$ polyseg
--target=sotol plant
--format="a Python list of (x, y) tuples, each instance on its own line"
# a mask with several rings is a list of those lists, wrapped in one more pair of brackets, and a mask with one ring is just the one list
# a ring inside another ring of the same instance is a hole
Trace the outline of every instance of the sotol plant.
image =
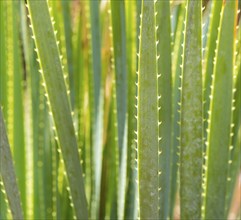
[(236, 193), (240, 187), (239, 179), (241, 164), (241, 29), (240, 14), (241, 2), (237, 0), (181, 0), (90, 1), (41, 0), (13, 1), (2, 0), (0, 4), (0, 135), (0, 219), (233, 219), (240, 219), (240, 201)]

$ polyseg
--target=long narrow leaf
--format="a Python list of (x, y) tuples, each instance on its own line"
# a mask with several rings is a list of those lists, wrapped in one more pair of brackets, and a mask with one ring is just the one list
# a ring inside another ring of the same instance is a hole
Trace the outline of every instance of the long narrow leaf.
[(157, 76), (156, 35), (155, 6), (154, 1), (144, 0), (142, 2), (141, 24), (140, 37), (139, 62), (138, 79), (138, 94), (137, 131), (138, 161), (138, 178), (139, 200), (139, 211), (141, 219), (158, 219), (159, 213), (158, 206), (159, 208), (159, 195), (158, 187), (159, 189), (158, 178), (159, 173), (158, 160), (159, 155), (158, 146), (158, 142), (159, 138), (158, 133), (158, 111)]
[(182, 219), (201, 219), (201, 196), (202, 190), (201, 186), (202, 180), (202, 161), (203, 139), (203, 129), (202, 106), (202, 43), (201, 24), (202, 26), (201, 17), (201, 7), (202, 9), (201, 1), (197, 1), (187, 0), (187, 8), (185, 26), (184, 43), (183, 66), (181, 100), (181, 144), (180, 167), (180, 182), (181, 216)]
[(5, 127), (2, 113), (2, 109), (0, 109), (0, 138), (1, 136), (0, 143), (0, 163), (1, 161), (0, 171), (8, 200), (13, 219), (23, 219), (23, 213), (21, 205), (20, 196), (17, 184), (15, 172), (13, 162), (13, 160), (7, 136)]
[(205, 52), (205, 63), (204, 72), (205, 70), (204, 77), (204, 129), (205, 139), (207, 135), (208, 121), (208, 113), (210, 106), (210, 100), (209, 96), (211, 95), (211, 89), (213, 72), (214, 64), (215, 51), (217, 46), (216, 39), (217, 41), (219, 22), (220, 24), (220, 14), (223, 3), (223, 1), (213, 1), (211, 2), (212, 6), (212, 9), (210, 15), (210, 24), (207, 37), (208, 40), (207, 45)]
[(71, 196), (72, 196), (75, 213), (78, 219), (88, 219), (87, 205), (85, 193), (84, 182), (82, 175), (82, 170), (79, 157), (76, 137), (72, 120), (70, 106), (64, 81), (63, 72), (56, 40), (47, 2), (45, 1), (30, 1), (28, 3), (30, 16), (36, 45), (40, 62), (40, 66), (42, 70), (46, 86), (46, 91), (48, 95), (50, 106), (53, 116), (56, 129), (57, 135), (63, 155), (64, 162), (70, 187)]
[(227, 184), (228, 172), (229, 150), (231, 142), (230, 134), (231, 136), (232, 110), (233, 88), (234, 59), (235, 45), (235, 35), (237, 12), (237, 1), (228, 0), (224, 2), (224, 6), (222, 9), (220, 32), (219, 30), (216, 58), (214, 69), (213, 89), (212, 90), (210, 112), (209, 121), (210, 119), (208, 134), (207, 164), (205, 197), (204, 216), (205, 219), (222, 219), (225, 215), (225, 201)]
[(93, 99), (94, 104), (93, 109), (93, 151), (92, 149), (93, 156), (92, 163), (94, 167), (93, 172), (94, 183), (92, 192), (93, 192), (92, 198), (93, 200), (91, 206), (91, 217), (94, 218), (99, 215), (100, 188), (101, 175), (102, 167), (102, 153), (103, 155), (102, 148), (103, 148), (102, 143), (103, 133), (102, 135), (103, 129), (103, 100), (102, 95), (103, 97), (103, 92), (101, 86), (102, 79), (101, 70), (101, 45), (100, 30), (99, 1), (90, 1), (90, 10), (91, 32), (91, 48), (93, 76), (93, 87), (92, 89), (94, 98)]
[(172, 116), (172, 86), (171, 45), (171, 27), (170, 2), (161, 0), (156, 2), (156, 10), (157, 14), (156, 18), (157, 36), (158, 46), (157, 44), (158, 67), (158, 73), (160, 77), (158, 79), (158, 94), (161, 96), (159, 104), (160, 105), (159, 116), (160, 125), (159, 128), (159, 135), (161, 138), (159, 145), (159, 150), (161, 153), (159, 160), (159, 169), (161, 172), (159, 179), (159, 186), (161, 189), (159, 193), (160, 203), (160, 207), (159, 218), (163, 219), (167, 219), (169, 215), (170, 203), (170, 195), (171, 165), (171, 138), (172, 122), (171, 124)]
[(127, 103), (127, 92), (128, 88), (127, 81), (127, 67), (126, 63), (127, 59), (126, 50), (126, 35), (125, 12), (125, 8), (124, 1), (119, 1), (111, 0), (111, 13), (112, 19), (113, 41), (114, 56), (115, 68), (116, 96), (117, 102), (117, 117), (118, 133), (119, 155), (119, 168), (118, 203), (118, 218), (123, 219), (125, 203), (125, 196), (127, 168), (127, 134), (128, 130)]

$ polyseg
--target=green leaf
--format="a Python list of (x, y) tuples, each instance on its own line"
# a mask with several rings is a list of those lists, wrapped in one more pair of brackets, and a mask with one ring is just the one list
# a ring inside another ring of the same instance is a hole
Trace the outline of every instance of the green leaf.
[(172, 63), (173, 67), (173, 87), (172, 108), (173, 106), (172, 112), (173, 116), (172, 121), (172, 144), (171, 173), (171, 184), (170, 207), (170, 218), (172, 219), (174, 214), (174, 210), (176, 199), (176, 195), (178, 191), (178, 176), (179, 168), (178, 163), (179, 165), (180, 145), (180, 111), (181, 93), (180, 86), (181, 88), (182, 62), (182, 57), (183, 49), (182, 47), (184, 35), (183, 34), (184, 27), (185, 11), (184, 5), (180, 6), (179, 13), (177, 17), (178, 21), (176, 34), (175, 37), (175, 43), (174, 43)]
[(90, 10), (91, 34), (91, 49), (92, 73), (93, 75), (91, 79), (94, 79), (90, 82), (92, 82), (90, 93), (91, 97), (93, 94), (93, 108), (92, 110), (93, 114), (92, 118), (93, 140), (92, 144), (93, 144), (92, 154), (93, 178), (93, 185), (91, 207), (91, 218), (98, 218), (99, 214), (100, 191), (101, 185), (102, 162), (103, 154), (103, 102), (102, 79), (102, 72), (101, 67), (102, 69), (101, 58), (101, 40), (99, 7), (99, 1), (89, 1)]
[(158, 142), (159, 138), (158, 133), (158, 110), (157, 67), (156, 29), (155, 10), (154, 1), (144, 0), (142, 2), (141, 24), (140, 37), (139, 59), (138, 82), (138, 96), (137, 100), (138, 104), (137, 121), (137, 135), (138, 157), (138, 179), (139, 201), (139, 211), (140, 219), (158, 219), (159, 213), (158, 206), (159, 208), (159, 193), (158, 189), (159, 185), (159, 170), (158, 163), (159, 153), (158, 148), (159, 144)]
[(23, 106), (23, 90), (22, 83), (23, 73), (23, 69), (21, 57), (20, 40), (19, 35), (20, 27), (19, 29), (20, 11), (20, 2), (12, 1), (5, 1), (7, 12), (8, 17), (5, 24), (7, 28), (7, 59), (7, 68), (5, 72), (7, 79), (7, 101), (6, 112), (7, 110), (6, 123), (10, 145), (12, 148), (13, 156), (16, 166), (16, 170), (17, 180), (19, 185), (20, 195), (23, 207), (24, 213), (26, 215), (26, 184), (25, 147), (24, 129)]
[(126, 17), (126, 21), (130, 21), (126, 23), (126, 37), (127, 63), (128, 85), (128, 141), (127, 146), (128, 150), (127, 155), (127, 184), (125, 206), (125, 212), (124, 219), (137, 219), (137, 186), (136, 181), (137, 177), (136, 160), (137, 151), (136, 150), (135, 135), (134, 131), (136, 128), (136, 122), (135, 118), (136, 110), (136, 102), (135, 98), (136, 92), (136, 87), (132, 85), (134, 85), (136, 81), (137, 61), (137, 57), (136, 52), (139, 33), (137, 34), (138, 30), (136, 26), (140, 27), (136, 18), (137, 16), (139, 19), (139, 15), (137, 11), (137, 1), (134, 5), (132, 1), (126, 1), (125, 4), (126, 14), (125, 12)]
[(200, 219), (201, 217), (202, 169), (203, 132), (202, 103), (202, 24), (202, 16), (201, 12), (202, 6), (201, 1), (197, 1), (187, 0), (187, 8), (185, 24), (184, 41), (183, 68), (182, 79), (181, 102), (181, 142), (180, 169), (180, 185), (181, 219)]
[(79, 157), (76, 137), (72, 119), (70, 106), (65, 85), (61, 63), (55, 35), (49, 12), (47, 1), (30, 1), (28, 3), (30, 16), (33, 29), (34, 37), (40, 62), (40, 66), (43, 74), (50, 106), (54, 121), (58, 138), (62, 152), (65, 166), (70, 187), (70, 191), (73, 202), (75, 212), (77, 219), (88, 219), (87, 203), (85, 194), (84, 181), (82, 175), (82, 170)]
[(216, 58), (214, 69), (213, 87), (212, 92), (211, 99), (210, 114), (209, 118), (210, 122), (209, 125), (207, 149), (207, 162), (206, 183), (204, 207), (204, 219), (221, 219), (225, 218), (225, 201), (227, 185), (228, 172), (229, 150), (231, 142), (230, 133), (231, 135), (232, 111), (233, 87), (234, 61), (235, 45), (235, 38), (237, 1), (228, 0), (224, 2), (221, 14), (220, 31), (219, 30)]
[(218, 35), (218, 29), (220, 22), (220, 15), (223, 3), (223, 1), (211, 1), (212, 7), (210, 15), (210, 23), (208, 32), (207, 37), (208, 40), (205, 52), (205, 61), (204, 66), (205, 64), (204, 71), (204, 92), (203, 96), (204, 100), (204, 134), (206, 139), (207, 134), (208, 122), (208, 113), (210, 106), (210, 100), (209, 96), (211, 95), (211, 90), (212, 80), (214, 65), (215, 51), (217, 47), (217, 43), (216, 42)]
[(23, 213), (21, 205), (20, 196), (16, 179), (15, 169), (13, 164), (14, 164), (7, 136), (5, 127), (2, 113), (2, 109), (0, 109), (0, 135), (1, 139), (0, 144), (0, 153), (1, 151), (0, 158), (1, 163), (0, 170), (0, 174), (1, 174), (6, 193), (13, 219), (23, 219)]
[(235, 183), (236, 183), (238, 178), (239, 178), (240, 167), (241, 157), (241, 144), (240, 146), (241, 138), (241, 107), (240, 109), (241, 103), (241, 87), (240, 89), (241, 81), (241, 56), (239, 56), (237, 60), (239, 60), (239, 65), (237, 69), (238, 71), (237, 77), (235, 81), (235, 90), (234, 97), (233, 101), (234, 101), (233, 123), (233, 128), (232, 132), (233, 134), (231, 142), (230, 150), (231, 150), (230, 154), (229, 163), (228, 180), (229, 179), (227, 187), (226, 208), (226, 216), (231, 207), (231, 203), (235, 187)]
[(127, 103), (127, 92), (128, 87), (127, 82), (127, 68), (126, 61), (127, 63), (126, 46), (126, 35), (125, 12), (125, 6), (124, 1), (119, 1), (111, 0), (111, 7), (113, 42), (114, 55), (115, 71), (116, 93), (117, 111), (117, 119), (119, 154), (119, 172), (118, 195), (118, 218), (122, 220), (124, 216), (125, 200), (126, 179), (127, 171), (127, 141), (128, 123), (127, 110), (128, 112)]
[(160, 205), (159, 218), (163, 219), (167, 219), (169, 215), (170, 203), (170, 195), (171, 165), (171, 153), (172, 117), (172, 82), (171, 49), (171, 40), (170, 1), (165, 1), (160, 0), (156, 2), (156, 10), (157, 14), (156, 18), (157, 36), (158, 45), (157, 43), (158, 69), (158, 75), (160, 76), (158, 79), (158, 94), (161, 96), (159, 104), (160, 108), (159, 113), (159, 122), (161, 123), (159, 127), (159, 137), (161, 137), (159, 144), (159, 150), (161, 154), (159, 158), (159, 170), (161, 171), (161, 175), (159, 177), (159, 188), (161, 188), (160, 193), (159, 191)]

